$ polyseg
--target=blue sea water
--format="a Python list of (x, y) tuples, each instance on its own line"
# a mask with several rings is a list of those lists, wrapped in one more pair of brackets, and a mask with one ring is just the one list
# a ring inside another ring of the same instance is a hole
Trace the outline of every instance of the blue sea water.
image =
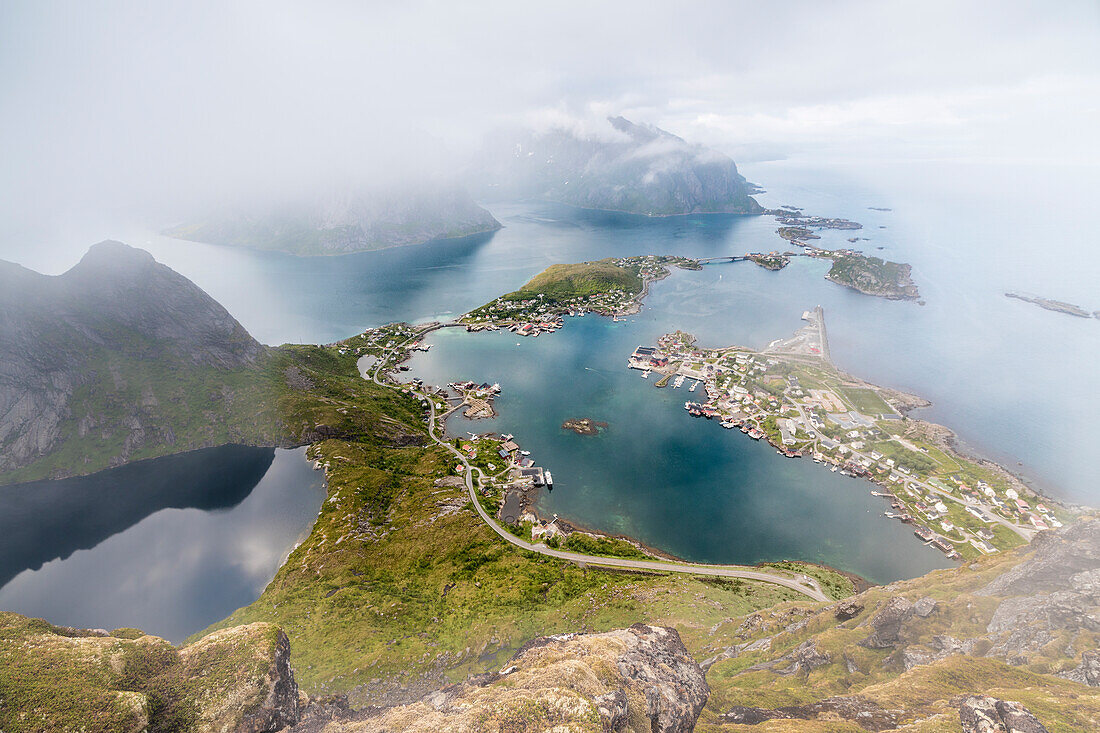
[[(867, 297), (823, 280), (826, 263), (797, 260), (780, 273), (765, 272), (744, 263), (690, 277), (679, 274), (660, 286), (646, 308), (684, 316), (677, 323), (709, 343), (759, 346), (796, 328), (801, 310), (819, 304), (825, 306), (834, 360), (842, 368), (877, 383), (917, 393), (934, 403), (924, 416), (954, 428), (963, 443), (1031, 477), (1039, 488), (1070, 501), (1100, 503), (1093, 467), (1100, 438), (1100, 399), (1092, 378), (1100, 356), (1100, 320), (1074, 318), (1003, 297), (1006, 290), (1026, 291), (1100, 310), (1100, 255), (1088, 213), (1100, 189), (1100, 172), (1088, 167), (941, 161), (813, 164), (784, 161), (743, 166), (747, 177), (767, 188), (763, 204), (803, 206), (809, 214), (848, 217), (864, 224), (862, 231), (823, 231), (823, 245), (848, 246), (848, 236), (867, 237), (853, 245), (885, 258), (911, 263), (926, 306)], [(657, 253), (709, 256), (784, 248), (772, 217), (690, 216), (655, 219), (542, 204), (486, 203), (505, 229), (466, 239), (331, 258), (303, 258), (176, 241), (139, 232), (127, 238), (201, 284), (264, 342), (329, 342), (393, 320), (427, 321), (455, 316), (519, 285), (550, 264), (612, 256)]]
[[(763, 204), (803, 206), (809, 214), (847, 217), (865, 224), (859, 232), (822, 232), (825, 246), (847, 246), (850, 236), (867, 237), (851, 246), (911, 265), (926, 305), (870, 298), (823, 280), (828, 264), (797, 258), (782, 272), (769, 272), (748, 263), (709, 266), (700, 272), (679, 272), (654, 286), (642, 312), (623, 324), (591, 317), (570, 320), (562, 332), (535, 340), (448, 331), (431, 336), (435, 349), (413, 360), (414, 371), (439, 384), (462, 377), (500, 382), (504, 388), (496, 422), (452, 422), (452, 431), (500, 429), (511, 433), (555, 474), (557, 490), (542, 499), (544, 508), (590, 527), (629, 534), (690, 559), (741, 562), (788, 558), (822, 561), (882, 582), (944, 565), (943, 557), (919, 545), (905, 527), (881, 517), (885, 505), (868, 495), (869, 485), (830, 473), (811, 462), (785, 459), (741, 434), (687, 416), (681, 406), (687, 390), (658, 390), (622, 367), (631, 349), (677, 327), (695, 333), (703, 344), (761, 346), (798, 328), (801, 311), (819, 304), (825, 308), (833, 359), (841, 368), (879, 384), (914, 392), (934, 403), (921, 415), (955, 429), (963, 445), (1021, 472), (1039, 488), (1064, 500), (1099, 504), (1100, 487), (1093, 477), (1100, 437), (1095, 371), (1100, 359), (1100, 320), (1074, 318), (1003, 297), (1006, 290), (1024, 291), (1100, 310), (1100, 254), (1088, 215), (1100, 190), (1100, 173), (1084, 167), (942, 161), (809, 164), (786, 160), (742, 167), (748, 177), (766, 188)], [(27, 256), (74, 261), (86, 244), (110, 236), (140, 246), (201, 285), (263, 342), (330, 342), (386, 322), (448, 319), (515, 288), (550, 264), (647, 253), (711, 256), (786, 248), (771, 217), (689, 216), (655, 219), (528, 202), (486, 203), (505, 229), (472, 238), (331, 258), (303, 258), (176, 241), (125, 228), (99, 230), (58, 250), (7, 251), (0, 256), (36, 266)], [(582, 415), (609, 422), (607, 433), (586, 438), (559, 429), (563, 419)], [(186, 536), (160, 536), (164, 553), (187, 553), (193, 544)], [(105, 595), (91, 582), (80, 585), (84, 605), (96, 609)], [(231, 602), (248, 603), (274, 568), (270, 566)], [(39, 572), (41, 590), (69, 581), (46, 573)], [(0, 591), (0, 607), (11, 607), (11, 584)], [(93, 580), (103, 570), (99, 562), (82, 569)], [(142, 618), (105, 620), (101, 624), (143, 623)], [(131, 568), (141, 573), (143, 556), (135, 550)], [(96, 625), (96, 621), (50, 617), (60, 622)], [(214, 581), (198, 579), (192, 587), (210, 589)]]

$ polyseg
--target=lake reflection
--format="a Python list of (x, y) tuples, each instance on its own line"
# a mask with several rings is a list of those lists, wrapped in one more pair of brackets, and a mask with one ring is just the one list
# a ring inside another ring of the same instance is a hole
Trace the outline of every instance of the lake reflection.
[(0, 488), (0, 574), (0, 609), (47, 618), (53, 623), (92, 628), (138, 627), (176, 642), (254, 601), (295, 543), (309, 530), (324, 496), (322, 475), (311, 471), (301, 449), (292, 451), (226, 446), (133, 464), (81, 478)]

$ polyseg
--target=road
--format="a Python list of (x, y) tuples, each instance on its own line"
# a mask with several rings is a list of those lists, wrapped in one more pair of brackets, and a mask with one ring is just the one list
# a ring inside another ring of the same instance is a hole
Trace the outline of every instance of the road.
[[(516, 536), (503, 527), (485, 511), (478, 498), (473, 472), (478, 471), (478, 485), (483, 479), (480, 469), (471, 466), (463, 455), (447, 441), (436, 435), (436, 403), (434, 397), (417, 392), (419, 396), (428, 402), (430, 413), (428, 423), (429, 438), (450, 452), (463, 464), (467, 490), (471, 501), (481, 519), (503, 539), (520, 548), (543, 555), (585, 565), (745, 579), (771, 583), (796, 591), (816, 601), (829, 602), (833, 600), (824, 593), (816, 580), (807, 576), (790, 577), (774, 573), (735, 566), (640, 560), (589, 555), (551, 548), (541, 543), (535, 545)], [(413, 340), (418, 339), (433, 328), (429, 328), (415, 334), (405, 341), (385, 351), (370, 371), (370, 379), (381, 386), (379, 375), (393, 352)]]

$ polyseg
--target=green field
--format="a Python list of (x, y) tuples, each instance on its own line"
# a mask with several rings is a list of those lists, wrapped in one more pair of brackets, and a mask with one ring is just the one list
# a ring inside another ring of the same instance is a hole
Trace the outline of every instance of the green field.
[(882, 414), (896, 414), (895, 410), (875, 391), (867, 388), (837, 387), (836, 390), (841, 397), (851, 404), (856, 411), (872, 416)]
[(596, 295), (618, 289), (624, 291), (629, 295), (635, 295), (641, 292), (644, 283), (636, 267), (620, 267), (608, 259), (594, 262), (575, 264), (555, 264), (540, 273), (518, 290), (505, 296), (509, 300), (522, 300), (541, 295), (553, 300), (559, 300)]

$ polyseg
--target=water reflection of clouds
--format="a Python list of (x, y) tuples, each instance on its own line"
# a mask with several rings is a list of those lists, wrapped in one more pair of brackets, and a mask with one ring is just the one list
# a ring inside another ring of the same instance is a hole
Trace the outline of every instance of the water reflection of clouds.
[(177, 641), (251, 602), (262, 590), (290, 548), (309, 526), (323, 497), (320, 475), (312, 472), (299, 451), (279, 451), (270, 470), (245, 500), (232, 509), (212, 512), (189, 509), (164, 509), (91, 549), (78, 551), (67, 559), (48, 562), (38, 571), (25, 571), (0, 590), (0, 608), (47, 618), (55, 623), (87, 627), (135, 626)]

